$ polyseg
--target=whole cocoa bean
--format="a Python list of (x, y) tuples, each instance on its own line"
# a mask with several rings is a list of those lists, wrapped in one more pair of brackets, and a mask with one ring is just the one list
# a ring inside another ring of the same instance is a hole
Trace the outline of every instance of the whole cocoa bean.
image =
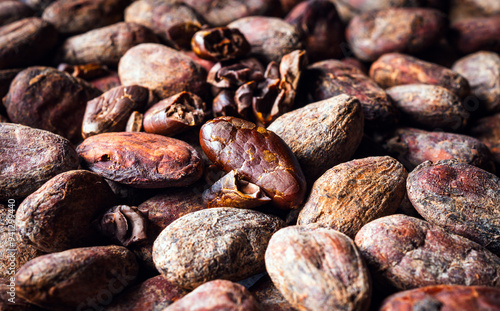
[(188, 294), (165, 309), (165, 311), (215, 311), (219, 310), (236, 311), (259, 311), (261, 309), (258, 303), (249, 291), (242, 285), (225, 280), (213, 280), (200, 286)]
[(355, 55), (360, 59), (366, 61), (373, 61), (385, 53), (397, 52), (410, 53), (418, 53), (428, 48), (438, 41), (446, 31), (447, 22), (444, 14), (437, 10), (421, 8), (391, 8), (375, 11), (371, 11), (355, 16), (350, 22), (346, 30), (346, 37)]
[(13, 122), (50, 131), (76, 142), (81, 139), (81, 127), (87, 101), (99, 96), (101, 92), (83, 80), (73, 77), (67, 73), (48, 67), (29, 67), (18, 74), (12, 82), (8, 93), (4, 100), (9, 117)]
[(292, 226), (280, 230), (272, 236), (265, 254), (266, 268), (274, 284), (293, 307), (302, 310), (368, 310), (371, 294), (371, 284), (369, 274), (361, 256), (354, 243), (349, 237), (335, 230), (310, 226)]
[(104, 293), (111, 297), (133, 282), (138, 273), (138, 266), (133, 254), (123, 246), (106, 246), (71, 249), (63, 252), (49, 254), (35, 258), (24, 265), (16, 275), (16, 294), (34, 304), (53, 310), (72, 310), (90, 307)]
[(159, 188), (190, 185), (201, 177), (203, 170), (203, 163), (197, 151), (190, 145), (180, 140), (149, 133), (131, 132), (114, 132), (99, 134), (88, 138), (77, 147), (77, 151), (85, 166), (91, 170), (108, 179), (136, 187), (143, 188)]
[(182, 287), (190, 289), (194, 288), (205, 282), (217, 279), (240, 280), (264, 271), (264, 255), (268, 242), (272, 235), (284, 225), (283, 221), (277, 217), (250, 210), (231, 208), (212, 208), (187, 214), (176, 220), (169, 225), (160, 233), (153, 246), (153, 259), (156, 267), (167, 280)]
[(72, 64), (96, 63), (114, 66), (118, 64), (121, 57), (131, 48), (142, 43), (154, 43), (159, 42), (152, 31), (144, 26), (132, 23), (121, 22), (104, 27), (95, 29), (79, 35), (73, 36), (67, 39), (59, 49), (57, 59), (61, 62)]
[(295, 311), (296, 309), (292, 307), (290, 303), (288, 302), (274, 285), (272, 281), (269, 276), (264, 276), (258, 281), (250, 288), (251, 293), (253, 294), (264, 310), (269, 311)]
[(469, 112), (465, 108), (458, 95), (441, 86), (421, 84), (409, 84), (396, 86), (386, 89), (386, 91), (392, 100), (394, 104), (402, 113), (402, 118), (406, 118), (410, 122), (418, 126), (424, 127), (433, 130), (437, 128), (441, 129), (457, 131), (465, 126), (470, 116)]
[(500, 52), (500, 41), (498, 38), (500, 34), (500, 16), (493, 16), (487, 17), (468, 18), (454, 22), (450, 27), (450, 41), (455, 48), (462, 53), (467, 54), (483, 50), (498, 52)]
[(484, 117), (476, 121), (472, 126), (470, 132), (472, 136), (477, 138), (483, 142), (491, 151), (496, 162), (500, 164), (500, 114), (494, 114), (496, 115), (488, 116)]
[(34, 13), (32, 9), (27, 5), (19, 1), (0, 1), (0, 26), (3, 26), (24, 18), (31, 17)]
[(487, 310), (496, 311), (500, 310), (500, 289), (491, 287), (481, 286), (438, 285), (405, 291), (392, 295), (385, 299), (385, 300), (379, 311), (425, 310), (457, 310), (468, 311)]
[(498, 217), (500, 210), (500, 178), (479, 168), (453, 160), (445, 160), (434, 163), (425, 162), (417, 167), (409, 174), (407, 186), (409, 199), (420, 214), (431, 223), (444, 228), (450, 232), (463, 236), (480, 244), (497, 254), (500, 254), (500, 221)]
[(59, 174), (48, 181), (36, 191), (27, 197), (20, 205), (16, 213), (16, 231), (24, 241), (45, 252), (51, 252), (60, 251), (74, 247), (85, 246), (96, 242), (99, 236), (91, 226), (91, 222), (101, 213), (114, 204), (114, 197), (112, 191), (102, 177), (92, 172), (81, 170), (74, 170)]
[(148, 43), (143, 43), (128, 50), (120, 60), (118, 68), (119, 76), (123, 85), (139, 85), (150, 89), (160, 100), (184, 91), (193, 93), (202, 97), (205, 93), (205, 77), (202, 67), (180, 52), (160, 44)]
[(296, 209), (304, 198), (306, 190), (306, 182), (299, 164), (293, 153), (282, 139), (277, 135), (248, 121), (231, 117), (219, 117), (205, 123), (200, 130), (200, 143), (203, 150), (210, 160), (226, 172), (236, 169), (243, 178), (263, 189), (277, 207), (284, 209)]
[(60, 136), (47, 131), (35, 129), (22, 125), (10, 123), (0, 123), (0, 146), (2, 150), (2, 159), (0, 162), (0, 200), (6, 200), (26, 197), (37, 189), (50, 179), (60, 173), (78, 168), (78, 156), (72, 144), (66, 139)]
[(441, 86), (449, 90), (463, 98), (469, 94), (470, 88), (467, 80), (459, 74), (444, 67), (418, 59), (414, 57), (397, 53), (390, 53), (384, 55), (372, 64), (370, 71), (370, 77), (383, 88), (388, 88), (399, 85), (410, 84), (428, 84)]
[(461, 20), (473, 17), (482, 17), (496, 15), (500, 14), (500, 3), (495, 1), (471, 0), (451, 0), (449, 4), (449, 17), (452, 23)]
[(267, 129), (275, 133), (283, 139), (293, 152), (302, 167), (307, 169), (303, 171), (307, 181), (311, 184), (328, 169), (351, 158), (360, 143), (363, 134), (364, 118), (360, 103), (356, 98), (345, 95), (338, 95), (291, 111), (277, 118)]
[(55, 0), (22, 0), (20, 1), (26, 4), (34, 10), (41, 14), (45, 8), (51, 4), (51, 3), (57, 1)]
[[(15, 279), (11, 282), (9, 278), (2, 278), (0, 281), (0, 307), (2, 311), (44, 311), (44, 310), (30, 303), (24, 299), (18, 296), (14, 298), (10, 296), (15, 295), (15, 287), (11, 285), (15, 283)], [(9, 293), (13, 293), (12, 295)]]
[(433, 285), (479, 285), (500, 287), (500, 258), (478, 244), (463, 237), (448, 232), (440, 227), (431, 224), (423, 220), (403, 215), (392, 215), (377, 219), (367, 224), (356, 234), (355, 241), (357, 246), (370, 267), (375, 279), (380, 283), (384, 284), (384, 288), (393, 287), (400, 290), (404, 290)]
[(391, 157), (372, 157), (354, 160), (340, 164), (328, 170), (314, 183), (310, 195), (300, 213), (297, 222), (298, 226), (315, 223), (337, 230), (353, 238), (363, 225), (377, 218), (394, 213), (400, 204), (404, 196), (407, 173), (403, 165)]
[(56, 45), (58, 33), (56, 29), (49, 23), (39, 18), (33, 17), (22, 19), (4, 26), (0, 28), (0, 69), (7, 68), (12, 68), (29, 65), (34, 63), (42, 58)]

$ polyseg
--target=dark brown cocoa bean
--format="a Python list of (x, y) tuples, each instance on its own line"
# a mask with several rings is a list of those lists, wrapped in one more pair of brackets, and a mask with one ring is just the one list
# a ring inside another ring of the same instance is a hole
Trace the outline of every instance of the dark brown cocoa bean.
[(488, 147), (497, 163), (500, 163), (500, 114), (495, 114), (495, 115), (484, 117), (476, 121), (472, 126), (470, 132), (472, 136), (477, 138), (484, 143)]
[(16, 214), (16, 229), (19, 235), (24, 241), (45, 252), (54, 252), (80, 246), (86, 246), (97, 241), (98, 233), (92, 228), (91, 223), (98, 215), (114, 204), (114, 196), (108, 185), (103, 178), (92, 172), (81, 170), (74, 170), (57, 175), (48, 181), (36, 191), (27, 197), (20, 205)]
[(58, 31), (63, 34), (70, 35), (82, 33), (97, 28), (103, 27), (120, 21), (123, 17), (124, 8), (129, 4), (129, 0), (58, 0), (48, 6), (43, 12), (42, 18), (55, 26)]
[(487, 310), (496, 311), (500, 310), (500, 289), (491, 287), (479, 286), (440, 285), (439, 285), (436, 285), (405, 291), (392, 295), (385, 299), (379, 311), (434, 310), (457, 310), (468, 311)]
[(422, 8), (392, 8), (376, 11), (371, 11), (355, 16), (350, 22), (346, 30), (346, 37), (351, 47), (354, 54), (360, 59), (366, 61), (373, 61), (385, 53), (397, 52), (410, 53), (418, 53), (428, 48), (438, 41), (446, 31), (447, 23), (445, 15), (438, 10)]
[(103, 92), (105, 92), (113, 88), (121, 85), (121, 84), (118, 73), (116, 72), (111, 72), (110, 74), (100, 78), (94, 79), (88, 82), (92, 85)]
[(274, 284), (293, 307), (302, 310), (367, 310), (370, 302), (371, 292), (371, 283), (368, 271), (352, 239), (335, 230), (310, 226), (292, 226), (280, 230), (272, 236), (265, 256), (266, 268)]
[[(4, 70), (0, 70), (0, 99), (4, 97), (8, 92), (10, 85), (12, 81), (15, 77), (22, 69), (6, 69)], [(4, 109), (3, 105), (0, 105), (0, 110), (3, 114), (4, 113)]]
[(500, 258), (478, 244), (463, 237), (448, 232), (440, 227), (431, 224), (423, 220), (403, 215), (392, 215), (377, 219), (365, 225), (357, 234), (355, 240), (357, 246), (370, 267), (374, 277), (378, 282), (383, 283), (386, 290), (391, 286), (400, 290), (411, 289), (426, 286), (443, 284), (448, 285), (479, 285), (500, 287)]
[(402, 112), (402, 119), (404, 118), (412, 124), (433, 130), (440, 129), (456, 131), (464, 127), (469, 119), (470, 115), (462, 103), (458, 95), (441, 86), (421, 84), (409, 84), (396, 86), (386, 89), (387, 93), (396, 107)]
[(77, 147), (77, 151), (85, 166), (104, 177), (121, 183), (141, 188), (159, 188), (190, 185), (201, 177), (203, 170), (203, 163), (197, 151), (190, 145), (180, 140), (149, 133), (131, 132), (115, 132), (95, 135), (88, 138)]
[(133, 254), (124, 247), (118, 246), (102, 246), (72, 249), (62, 252), (50, 254), (38, 257), (30, 261), (21, 268), (16, 275), (16, 294), (34, 304), (53, 310), (70, 310), (88, 308), (105, 292), (110, 298), (132, 283), (138, 274), (138, 266)]
[(180, 52), (159, 44), (149, 43), (145, 43), (134, 47), (127, 51), (121, 59), (119, 63), (118, 70), (121, 82), (125, 85), (139, 85), (150, 89), (160, 100), (174, 95), (183, 91), (190, 92), (203, 97), (205, 93), (205, 75), (202, 68), (188, 57)]
[(9, 276), (9, 278), (0, 278), (0, 309), (3, 311), (44, 311), (44, 310), (30, 303), (24, 299), (18, 296), (14, 298), (15, 292), (15, 279), (13, 276), (11, 281)]
[(500, 111), (500, 57), (497, 53), (491, 52), (481, 51), (462, 58), (453, 64), (452, 70), (458, 73), (467, 79), (470, 85), (472, 95), (479, 99), (484, 108), (489, 112)]
[(284, 55), (296, 50), (303, 48), (303, 44), (301, 34), (297, 28), (290, 24), (278, 18), (259, 16), (250, 16), (236, 20), (228, 25), (229, 28), (235, 28), (240, 31), (251, 45), (251, 54), (266, 63), (273, 61), (279, 63)]
[(73, 77), (67, 73), (48, 67), (29, 67), (18, 74), (12, 82), (8, 93), (4, 100), (9, 117), (13, 122), (50, 131), (76, 142), (81, 139), (81, 127), (87, 101), (99, 96), (101, 92), (83, 80)]
[(407, 172), (401, 163), (390, 157), (372, 157), (354, 160), (340, 164), (330, 169), (315, 182), (308, 198), (298, 217), (297, 224), (302, 225), (316, 223), (339, 231), (353, 238), (363, 225), (377, 218), (394, 213), (404, 197)]
[(310, 104), (302, 108), (293, 110), (277, 118), (267, 129), (275, 133), (283, 139), (293, 152), (302, 167), (307, 169), (303, 170), (307, 180), (311, 184), (328, 169), (351, 158), (361, 141), (363, 133), (364, 118), (360, 103), (356, 98), (345, 95), (340, 95)]
[(119, 244), (127, 247), (131, 244), (140, 242), (147, 239), (146, 233), (147, 231), (147, 215), (145, 215), (135, 207), (124, 205), (117, 205), (108, 210), (96, 220), (95, 224), (100, 232), (105, 236), (109, 237), (110, 239)]
[(295, 311), (296, 309), (292, 307), (290, 303), (288, 302), (274, 285), (270, 277), (266, 275), (254, 284), (250, 289), (251, 293), (253, 294), (264, 310), (269, 311)]
[(0, 123), (0, 147), (2, 150), (2, 159), (0, 163), (0, 200), (4, 200), (22, 198), (27, 196), (36, 190), (50, 179), (60, 173), (78, 168), (78, 156), (72, 144), (66, 139), (60, 136), (47, 131), (35, 129), (29, 127), (11, 123)]
[(204, 124), (200, 131), (200, 143), (203, 150), (210, 160), (225, 171), (228, 172), (234, 169), (246, 180), (262, 188), (277, 207), (284, 209), (296, 209), (304, 198), (306, 190), (306, 182), (299, 164), (293, 153), (282, 139), (274, 133), (245, 120), (229, 117), (219, 117)]
[(414, 128), (401, 128), (395, 131), (394, 136), (387, 143), (388, 150), (393, 153), (398, 154), (402, 162), (408, 165), (410, 170), (422, 163), (426, 161), (438, 161), (442, 160), (455, 159), (461, 162), (476, 166), (494, 173), (495, 167), (492, 155), (488, 147), (479, 140), (469, 136), (459, 134), (439, 132), (430, 132)]
[(450, 27), (450, 41), (455, 48), (462, 53), (467, 54), (483, 50), (498, 52), (500, 52), (500, 16), (492, 16), (490, 17), (486, 17), (468, 18), (454, 22)]
[(83, 79), (87, 81), (94, 79), (100, 78), (107, 75), (111, 73), (107, 66), (102, 64), (96, 63), (89, 63), (78, 65), (73, 65), (62, 63), (58, 65), (57, 69), (68, 73), (75, 77)]
[(111, 311), (133, 311), (156, 310), (162, 310), (174, 302), (186, 295), (188, 291), (172, 284), (166, 280), (163, 276), (159, 275), (148, 279), (140, 284), (129, 289), (120, 294), (112, 303), (112, 304), (106, 307), (106, 310)]
[(29, 6), (19, 1), (0, 1), (0, 27), (11, 23), (21, 19), (33, 16), (34, 12)]
[(88, 101), (83, 119), (82, 130), (82, 135), (84, 139), (94, 135), (106, 132), (117, 132), (124, 131), (131, 113), (135, 110), (144, 110), (148, 102), (149, 90), (143, 87), (133, 85), (131, 86), (120, 86), (112, 89), (104, 93), (100, 96), (92, 100)]
[(112, 25), (92, 30), (85, 33), (68, 38), (62, 45), (59, 50), (57, 58), (60, 62), (75, 64), (96, 63), (114, 66), (118, 64), (121, 57), (131, 48), (142, 43), (156, 43), (158, 41), (154, 33), (149, 29), (142, 25), (131, 23), (121, 22)]
[(337, 60), (325, 60), (311, 65), (303, 74), (304, 87), (312, 96), (315, 101), (324, 100), (337, 95), (346, 94), (357, 98), (362, 105), (365, 122), (365, 126), (374, 127), (387, 126), (393, 124), (397, 121), (397, 111), (390, 101), (385, 91), (381, 88), (356, 67)]
[(192, 49), (200, 58), (216, 61), (225, 61), (242, 57), (246, 55), (250, 50), (250, 45), (241, 32), (237, 29), (225, 27), (217, 27), (219, 28), (206, 29), (196, 32), (193, 37), (191, 43)]
[(22, 19), (4, 26), (0, 28), (0, 69), (7, 68), (23, 67), (34, 63), (42, 58), (56, 45), (58, 33), (56, 29), (49, 23), (39, 18), (32, 17)]
[(462, 98), (468, 95), (470, 91), (470, 87), (468, 81), (458, 73), (444, 67), (418, 59), (414, 57), (397, 53), (390, 53), (384, 55), (373, 63), (370, 69), (370, 77), (383, 88), (388, 88), (399, 85), (410, 84), (428, 84), (441, 86), (453, 92)]
[(144, 114), (143, 124), (145, 132), (169, 136), (173, 136), (202, 124), (205, 117), (206, 105), (200, 97), (192, 93), (186, 92), (181, 92), (158, 102), (148, 109)]
[(479, 168), (453, 160), (445, 160), (434, 163), (425, 162), (417, 167), (409, 174), (407, 186), (409, 198), (415, 208), (426, 220), (435, 225), (440, 226), (453, 233), (463, 236), (480, 244), (497, 254), (500, 254), (500, 221), (498, 217), (500, 210), (500, 178)]
[(193, 291), (182, 298), (165, 309), (165, 311), (215, 311), (219, 310), (236, 311), (259, 311), (261, 309), (258, 303), (249, 291), (243, 286), (239, 284), (224, 280), (215, 280), (206, 283), (200, 286)]
[(283, 221), (277, 217), (250, 210), (231, 208), (212, 208), (191, 213), (181, 217), (170, 224), (160, 233), (153, 246), (153, 259), (156, 267), (167, 280), (182, 287), (192, 289), (208, 281), (219, 279), (238, 281), (264, 271), (264, 255), (268, 242), (272, 235), (284, 225)]

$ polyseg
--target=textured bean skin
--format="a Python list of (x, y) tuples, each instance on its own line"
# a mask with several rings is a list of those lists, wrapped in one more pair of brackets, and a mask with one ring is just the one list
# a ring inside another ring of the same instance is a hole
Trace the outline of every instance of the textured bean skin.
[(258, 303), (249, 291), (245, 289), (245, 287), (239, 284), (224, 280), (215, 280), (206, 283), (200, 286), (184, 297), (166, 308), (165, 311), (216, 311), (220, 310), (231, 311), (259, 311), (261, 309)]
[(328, 169), (351, 158), (361, 141), (364, 127), (364, 119), (361, 105), (356, 98), (345, 95), (341, 95), (307, 105), (302, 108), (296, 109), (277, 118), (267, 129), (275, 133), (283, 139), (293, 152), (302, 167), (307, 169), (303, 171), (308, 183), (312, 183)]
[(282, 220), (277, 217), (250, 210), (231, 208), (212, 208), (188, 214), (174, 221), (160, 233), (153, 246), (153, 259), (157, 269), (168, 281), (185, 288), (192, 289), (208, 281), (217, 279), (240, 280), (264, 271), (264, 254), (271, 235), (285, 225)]
[(269, 311), (295, 311), (295, 310), (274, 285), (269, 276), (264, 276), (256, 283), (249, 289), (255, 297), (259, 302), (264, 310)]
[(450, 39), (454, 47), (462, 53), (467, 54), (483, 50), (498, 52), (500, 51), (500, 42), (499, 38), (500, 32), (500, 16), (497, 15), (489, 17), (483, 17), (471, 18), (460, 20), (452, 24), (450, 28), (451, 32)]
[(497, 113), (491, 116), (487, 116), (476, 121), (471, 128), (470, 132), (473, 137), (477, 138), (483, 142), (489, 148), (493, 155), (497, 163), (500, 163), (500, 114)]
[(425, 310), (430, 310), (451, 311), (455, 310), (470, 311), (485, 310), (496, 311), (500, 310), (500, 289), (491, 287), (479, 286), (438, 285), (436, 286), (431, 286), (405, 291), (392, 295), (385, 299), (385, 300), (379, 311), (402, 311)]
[(105, 133), (89, 137), (77, 147), (77, 152), (88, 168), (106, 178), (122, 183), (141, 188), (159, 188), (190, 185), (200, 178), (203, 171), (203, 162), (195, 149), (188, 144), (180, 140), (153, 134), (138, 132), (116, 132), (114, 133)]
[(451, 232), (468, 238), (484, 246), (496, 254), (500, 254), (500, 220), (498, 216), (500, 212), (500, 178), (477, 167), (452, 160), (445, 160), (434, 163), (426, 162), (417, 167), (409, 174), (407, 186), (409, 199), (418, 212), (429, 222), (442, 227)]
[(478, 244), (463, 237), (450, 233), (439, 227), (419, 219), (403, 215), (392, 215), (377, 219), (365, 225), (356, 235), (355, 242), (378, 282), (386, 285), (401, 290), (411, 289), (426, 286), (443, 284), (452, 285), (480, 285), (496, 287), (500, 287), (500, 258)]
[(27, 196), (36, 190), (51, 178), (62, 172), (78, 168), (78, 156), (72, 144), (66, 139), (50, 132), (12, 123), (0, 123), (0, 145), (2, 150), (0, 160), (0, 200), (4, 200), (20, 198)]
[(352, 48), (355, 55), (360, 59), (366, 61), (373, 61), (385, 53), (396, 52), (416, 53), (425, 50), (441, 38), (446, 28), (446, 19), (444, 14), (437, 10), (422, 8), (392, 8), (378, 11), (371, 11), (355, 16), (350, 22), (346, 32), (346, 37)]
[(21, 19), (32, 16), (34, 13), (32, 9), (27, 5), (19, 1), (3, 0), (5, 1), (0, 1), (0, 26), (6, 25)]
[(124, 287), (132, 283), (138, 272), (138, 266), (133, 254), (124, 247), (111, 245), (107, 246), (93, 247), (72, 249), (62, 252), (50, 254), (38, 257), (30, 261), (21, 268), (16, 275), (16, 294), (37, 305), (53, 310), (65, 310), (86, 309), (104, 290), (108, 295), (112, 295), (110, 288), (116, 293), (124, 289)]
[(426, 131), (414, 128), (401, 128), (395, 131), (394, 136), (387, 143), (390, 151), (398, 153), (400, 158), (404, 159), (404, 163), (409, 164), (411, 169), (426, 161), (432, 161), (434, 162), (442, 160), (455, 159), (461, 162), (476, 166), (494, 173), (495, 168), (492, 155), (488, 147), (479, 140), (469, 136), (452, 133)]
[(383, 157), (371, 157), (349, 161), (338, 165), (330, 169), (315, 182), (310, 194), (299, 215), (297, 224), (302, 225), (316, 223), (340, 231), (353, 239), (362, 226), (374, 219), (394, 213), (400, 204), (404, 196), (407, 173), (403, 165), (390, 156)]
[(205, 123), (200, 130), (200, 144), (209, 159), (226, 172), (236, 169), (246, 180), (261, 187), (272, 200), (277, 207), (284, 209), (295, 209), (303, 201), (306, 190), (306, 182), (298, 161), (284, 141), (277, 135), (248, 121), (231, 117), (219, 117)]
[(367, 310), (369, 305), (371, 293), (371, 284), (368, 271), (359, 252), (350, 238), (340, 232), (330, 229), (306, 226), (290, 226), (279, 231), (271, 238), (265, 257), (267, 270), (274, 284), (293, 307), (302, 310)]
[(383, 88), (388, 88), (394, 86), (408, 84), (415, 84), (419, 83), (424, 84), (439, 85), (453, 92), (462, 98), (469, 94), (470, 87), (466, 79), (457, 73), (439, 65), (423, 61), (414, 57), (397, 53), (389, 53), (384, 55), (373, 63), (370, 69), (370, 77), (379, 85)]
[(74, 170), (59, 174), (48, 181), (40, 188), (25, 199), (20, 205), (16, 214), (16, 229), (20, 237), (27, 243), (32, 245), (38, 249), (47, 252), (61, 251), (69, 248), (89, 245), (97, 240), (96, 232), (91, 226), (91, 221), (95, 219), (99, 213), (103, 212), (114, 203), (113, 193), (103, 178), (92, 172), (81, 170)]

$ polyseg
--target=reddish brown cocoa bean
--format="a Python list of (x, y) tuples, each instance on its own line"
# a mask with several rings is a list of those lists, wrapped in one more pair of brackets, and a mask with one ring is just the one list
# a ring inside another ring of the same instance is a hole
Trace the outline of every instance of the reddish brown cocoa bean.
[(103, 92), (105, 92), (113, 88), (121, 85), (121, 84), (118, 73), (116, 72), (111, 72), (110, 74), (103, 77), (91, 80), (89, 83)]
[(226, 172), (236, 169), (243, 178), (263, 189), (277, 207), (284, 209), (296, 209), (304, 198), (306, 190), (306, 182), (299, 164), (293, 153), (282, 139), (274, 133), (245, 120), (229, 117), (218, 117), (204, 124), (200, 131), (200, 143), (203, 150), (210, 160)]
[(16, 230), (20, 237), (26, 242), (43, 251), (48, 252), (60, 251), (74, 247), (90, 245), (98, 240), (98, 233), (91, 227), (91, 222), (101, 213), (114, 204), (115, 199), (113, 193), (103, 178), (92, 172), (81, 170), (74, 170), (57, 175), (48, 181), (36, 191), (27, 197), (20, 205), (16, 214)]
[(49, 23), (39, 18), (32, 17), (19, 20), (4, 26), (0, 28), (0, 68), (12, 68), (24, 66), (32, 64), (44, 57), (56, 44), (58, 34), (54, 27)]
[(277, 18), (261, 16), (250, 16), (236, 20), (228, 25), (229, 28), (235, 28), (240, 31), (251, 45), (251, 55), (256, 57), (267, 63), (271, 61), (279, 63), (284, 55), (303, 48), (303, 44), (301, 34), (297, 28), (281, 19)]
[(21, 19), (33, 16), (34, 12), (29, 6), (19, 1), (0, 1), (0, 27), (11, 23)]
[(67, 251), (40, 256), (28, 262), (16, 273), (16, 294), (34, 304), (53, 310), (71, 310), (91, 307), (104, 291), (111, 296), (121, 291), (133, 282), (138, 273), (138, 266), (133, 254), (124, 247), (111, 245), (113, 246), (106, 246), (71, 249)]
[(450, 26), (450, 40), (453, 46), (462, 53), (467, 54), (483, 50), (498, 52), (500, 52), (500, 16), (492, 16), (490, 17), (485, 17), (469, 18), (457, 21)]
[(155, 43), (159, 41), (151, 30), (142, 25), (131, 23), (121, 22), (112, 25), (92, 30), (85, 33), (68, 38), (62, 45), (59, 50), (57, 58), (60, 62), (75, 64), (96, 63), (114, 66), (118, 64), (121, 57), (131, 48), (142, 43)]
[(443, 160), (435, 163), (425, 162), (417, 167), (409, 174), (407, 186), (409, 199), (420, 215), (433, 224), (444, 228), (450, 232), (463, 236), (480, 244), (497, 254), (500, 254), (500, 220), (497, 216), (500, 212), (500, 178), (479, 168), (453, 160)]
[(409, 169), (412, 169), (418, 165), (426, 161), (436, 161), (452, 159), (479, 167), (488, 171), (494, 172), (495, 168), (492, 155), (488, 147), (479, 140), (469, 136), (459, 134), (439, 132), (430, 132), (414, 128), (401, 128), (395, 131), (394, 136), (387, 143), (388, 150), (399, 155), (399, 159), (404, 163), (409, 165)]
[(500, 57), (497, 53), (482, 51), (467, 56), (460, 59), (454, 63), (452, 69), (467, 79), (470, 85), (472, 95), (479, 99), (484, 108), (489, 112), (500, 111)]
[(105, 133), (89, 137), (77, 147), (77, 151), (85, 166), (104, 177), (118, 182), (141, 188), (159, 188), (190, 185), (201, 177), (203, 170), (203, 163), (197, 151), (190, 145), (180, 140), (149, 133), (131, 132), (116, 132), (114, 133)]
[(104, 93), (100, 96), (88, 102), (83, 119), (82, 130), (82, 135), (84, 139), (94, 135), (106, 132), (117, 132), (124, 131), (128, 120), (131, 114), (135, 110), (143, 110), (148, 102), (149, 90), (140, 86), (134, 85), (132, 86), (120, 86), (112, 89)]
[(26, 126), (10, 123), (0, 123), (0, 147), (2, 150), (2, 159), (0, 163), (0, 200), (4, 200), (22, 198), (27, 196), (36, 190), (51, 178), (60, 173), (78, 168), (78, 156), (72, 144), (66, 139), (50, 132), (31, 128)]
[(405, 118), (412, 124), (433, 130), (440, 129), (457, 131), (465, 126), (470, 116), (469, 112), (465, 108), (458, 95), (441, 86), (421, 84), (406, 84), (392, 87), (386, 90), (395, 106), (402, 112), (402, 119)]
[(288, 302), (274, 285), (272, 281), (269, 276), (264, 276), (251, 287), (250, 288), (251, 293), (253, 294), (264, 310), (269, 311), (295, 311), (296, 309), (292, 307), (290, 303)]
[(355, 97), (359, 100), (362, 106), (365, 122), (365, 126), (374, 127), (386, 126), (393, 124), (397, 121), (397, 111), (391, 102), (384, 90), (382, 89), (359, 69), (353, 66), (337, 60), (326, 60), (310, 65), (303, 75), (304, 87), (312, 96), (315, 101), (324, 100), (338, 95), (345, 94)]
[(463, 98), (469, 94), (470, 88), (467, 80), (459, 74), (444, 67), (431, 63), (423, 61), (411, 56), (397, 53), (390, 53), (384, 55), (373, 63), (370, 69), (370, 77), (383, 88), (388, 88), (399, 85), (421, 83), (441, 86), (453, 92)]
[(269, 239), (277, 231), (284, 226), (284, 222), (277, 217), (250, 210), (233, 208), (212, 208), (195, 212), (185, 215), (171, 223), (160, 233), (153, 246), (153, 258), (156, 268), (168, 281), (185, 288), (192, 289), (208, 281), (219, 279), (238, 281), (264, 271), (264, 256)]
[(316, 223), (339, 231), (353, 238), (363, 225), (377, 218), (394, 213), (400, 204), (404, 196), (407, 173), (403, 165), (391, 157), (372, 157), (354, 160), (340, 164), (330, 169), (315, 182), (308, 198), (298, 217), (297, 224), (302, 225)]
[(472, 126), (470, 132), (472, 136), (477, 138), (485, 144), (489, 149), (492, 153), (494, 158), (497, 163), (500, 163), (500, 114), (495, 114), (495, 115), (484, 117), (476, 121)]
[(374, 61), (383, 54), (392, 52), (417, 53), (422, 51), (430, 47), (440, 39), (446, 31), (447, 23), (445, 15), (438, 10), (422, 8), (391, 8), (389, 9), (371, 11), (355, 16), (350, 22), (346, 30), (346, 37), (355, 55), (360, 59), (366, 61)]
[(213, 280), (215, 281), (208, 282), (200, 286), (190, 293), (165, 309), (165, 311), (215, 311), (219, 310), (236, 311), (259, 311), (261, 309), (258, 303), (249, 291), (243, 286), (239, 284), (224, 280)]
[(292, 226), (280, 230), (272, 236), (265, 256), (266, 268), (274, 284), (293, 307), (302, 310), (367, 310), (370, 302), (371, 292), (371, 283), (368, 271), (352, 239), (335, 230), (310, 226)]
[(54, 25), (57, 30), (61, 33), (69, 35), (82, 33), (93, 29), (106, 26), (120, 21), (123, 17), (123, 11), (130, 1), (126, 0), (58, 0), (48, 6), (43, 12), (42, 18)]
[(202, 67), (180, 52), (159, 44), (149, 43), (145, 43), (134, 47), (127, 51), (120, 60), (118, 68), (119, 76), (123, 85), (139, 85), (150, 89), (160, 100), (184, 91), (193, 93), (203, 97), (205, 93), (205, 74)]
[(405, 291), (392, 295), (385, 299), (379, 311), (400, 311), (423, 310), (457, 310), (468, 311), (487, 310), (496, 311), (500, 310), (500, 289), (491, 287), (479, 286), (440, 285), (439, 285), (436, 285)]
[(448, 232), (440, 227), (431, 224), (423, 220), (403, 215), (392, 215), (377, 219), (365, 225), (357, 234), (355, 240), (357, 246), (370, 267), (375, 279), (384, 285), (385, 290), (391, 287), (401, 290), (411, 289), (426, 286), (443, 284), (452, 285), (479, 285), (500, 287), (500, 258), (478, 244), (463, 237)]
[(47, 130), (60, 135), (72, 141), (77, 141), (81, 139), (81, 127), (87, 101), (99, 96), (101, 92), (83, 80), (74, 77), (64, 72), (48, 67), (29, 67), (18, 74), (12, 82), (8, 93), (4, 100), (8, 115), (11, 121), (36, 128)]
[(159, 275), (160, 276), (153, 277), (123, 292), (113, 301), (111, 305), (107, 306), (105, 310), (112, 311), (133, 311), (156, 310), (162, 310), (174, 302), (180, 299), (190, 291), (186, 290), (174, 285), (166, 280), (163, 276)]

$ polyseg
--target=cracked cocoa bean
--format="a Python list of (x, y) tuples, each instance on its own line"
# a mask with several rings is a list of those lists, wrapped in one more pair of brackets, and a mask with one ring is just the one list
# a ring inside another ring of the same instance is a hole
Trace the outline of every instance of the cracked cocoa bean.
[(225, 61), (242, 57), (246, 55), (250, 50), (250, 45), (242, 33), (237, 29), (225, 27), (220, 27), (216, 28), (201, 30), (195, 33), (192, 39), (191, 46), (192, 44), (192, 50), (201, 58), (216, 61)]

